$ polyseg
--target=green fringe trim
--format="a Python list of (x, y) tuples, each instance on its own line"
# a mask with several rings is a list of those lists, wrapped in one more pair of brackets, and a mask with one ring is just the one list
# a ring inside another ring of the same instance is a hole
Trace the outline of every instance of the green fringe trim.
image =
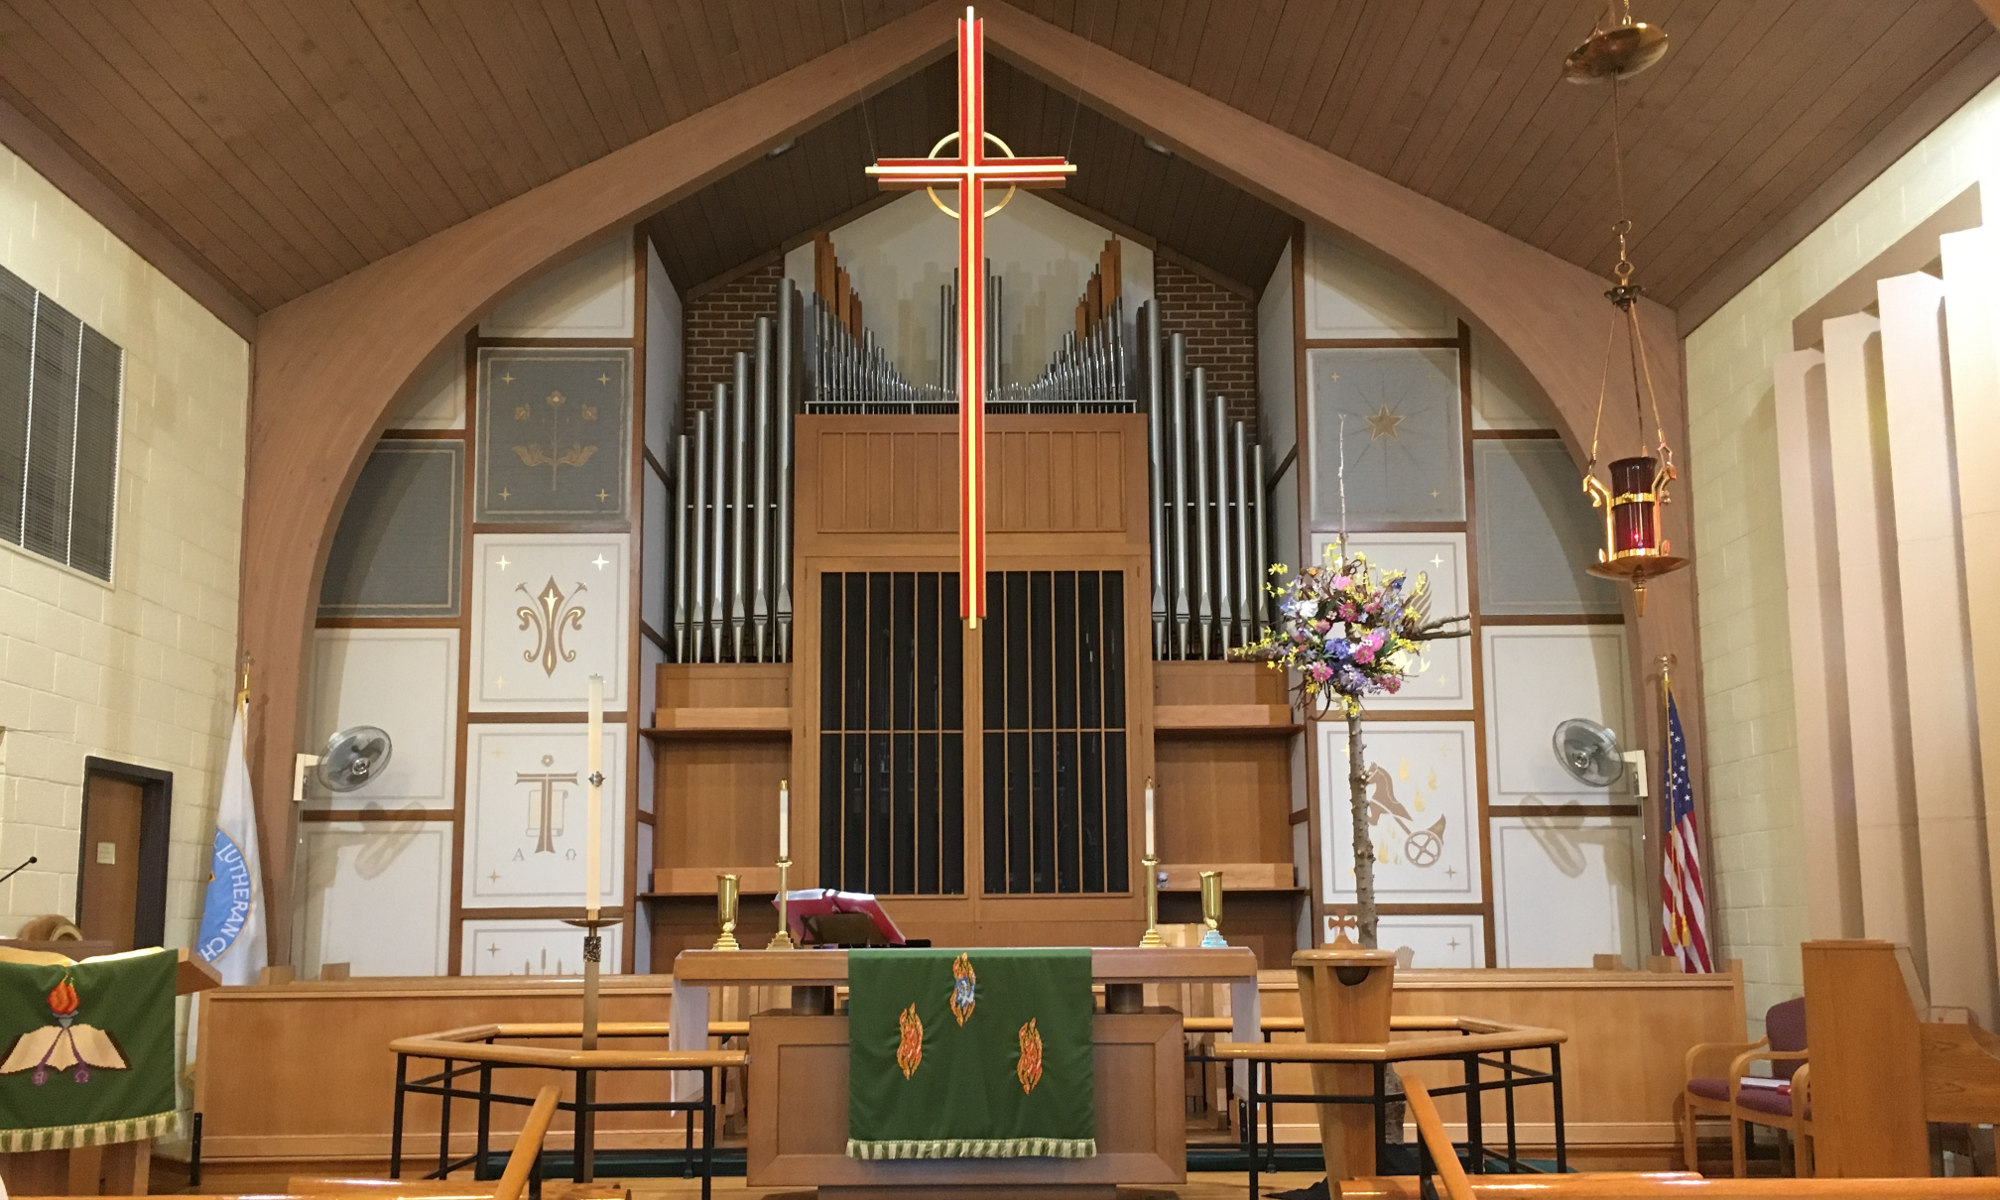
[(1097, 1146), (1094, 1138), (1067, 1139), (1061, 1138), (1026, 1137), (1005, 1139), (876, 1140), (848, 1139), (846, 1154), (851, 1158), (874, 1161), (927, 1159), (1036, 1157), (1078, 1159), (1096, 1157)]
[(179, 1132), (181, 1121), (177, 1110), (147, 1116), (90, 1123), (22, 1129), (0, 1129), (0, 1152), (13, 1153), (104, 1145), (171, 1136)]

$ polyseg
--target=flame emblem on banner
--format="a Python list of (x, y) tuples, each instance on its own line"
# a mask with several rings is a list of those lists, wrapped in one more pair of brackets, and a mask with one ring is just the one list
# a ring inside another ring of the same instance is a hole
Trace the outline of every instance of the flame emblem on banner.
[(896, 1056), (897, 1063), (907, 1081), (921, 1064), (924, 1032), (921, 1020), (917, 1013), (915, 1005), (911, 1003), (899, 1017), (900, 1038)]
[(1043, 1046), (1036, 1019), (1031, 1018), (1028, 1022), (1021, 1026), (1018, 1035), (1020, 1054), (1017, 1064), (1016, 1074), (1025, 1094), (1031, 1093), (1042, 1079)]

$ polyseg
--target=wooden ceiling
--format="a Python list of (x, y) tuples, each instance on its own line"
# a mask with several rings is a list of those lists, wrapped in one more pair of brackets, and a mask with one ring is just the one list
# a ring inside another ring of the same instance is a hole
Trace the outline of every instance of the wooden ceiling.
[[(748, 166), (666, 209), (647, 224), (671, 278), (682, 288), (697, 287), (884, 197), (862, 168), (879, 156), (922, 156), (955, 121), (956, 79), (954, 64), (947, 59), (802, 135), (791, 149)], [(1266, 282), (1295, 224), (1289, 216), (1188, 161), (1148, 149), (1138, 134), (997, 60), (988, 71), (988, 127), (1020, 154), (1065, 154), (1080, 167), (1059, 195), (1122, 231), (1135, 232), (1253, 293)]]
[[(273, 307), (920, 7), (921, 0), (496, 0), (303, 0), (285, 5), (246, 0), (0, 0), (0, 96), (256, 309)], [(1588, 31), (1601, 0), (1017, 0), (1025, 10), (1571, 261), (1605, 272), (1613, 261), (1606, 91), (1559, 83), (1556, 63)], [(2000, 70), (2000, 40), (1974, 0), (1637, 0), (1638, 15), (1673, 32), (1675, 52), (1627, 89), (1628, 180), (1642, 280), (1664, 302), (1703, 301), (1705, 287), (1774, 258), (1802, 212), (1829, 210)], [(1085, 109), (1075, 117), (1076, 199), (1236, 278), (1265, 259), (1270, 218), (1227, 184), (1136, 148), (1136, 138)], [(814, 206), (866, 191), (849, 173), (857, 118), (863, 146), (929, 148), (938, 75), (904, 84), (924, 115), (877, 100), (803, 139), (795, 153), (745, 169), (742, 187), (764, 170), (795, 195), (707, 198), (712, 247), (687, 249), (687, 270), (737, 257)], [(1078, 114), (1073, 100), (1015, 76), (1003, 98), (1024, 142), (1039, 144)]]

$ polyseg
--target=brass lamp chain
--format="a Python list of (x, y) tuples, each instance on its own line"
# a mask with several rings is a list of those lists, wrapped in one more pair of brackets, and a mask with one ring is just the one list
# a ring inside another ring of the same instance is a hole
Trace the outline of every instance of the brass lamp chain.
[[(1612, 97), (1612, 124), (1611, 133), (1617, 218), (1612, 227), (1618, 246), (1618, 258), (1613, 270), (1615, 285), (1606, 295), (1623, 313), (1629, 341), (1629, 355), (1637, 426), (1643, 430), (1649, 400), (1658, 444), (1662, 454), (1669, 454), (1636, 311), (1641, 288), (1631, 281), (1637, 269), (1631, 258), (1629, 242), (1634, 223), (1630, 219), (1623, 167), (1620, 78), (1614, 73), (1610, 78)], [(1599, 450), (1604, 403), (1608, 397), (1608, 380), (1618, 323), (1615, 319), (1608, 331), (1600, 389), (1586, 474), (1594, 470)], [(1629, 0), (1624, 2), (1623, 24), (1630, 25)]]

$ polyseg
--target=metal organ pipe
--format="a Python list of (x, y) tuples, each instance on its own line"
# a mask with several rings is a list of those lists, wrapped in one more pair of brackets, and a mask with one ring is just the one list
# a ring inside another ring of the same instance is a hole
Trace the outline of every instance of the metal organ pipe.
[(675, 438), (676, 458), (673, 504), (672, 563), (677, 575), (672, 581), (672, 629), (674, 662), (690, 662), (691, 623), (688, 597), (689, 583), (695, 576), (689, 568), (689, 504), (691, 499), (690, 478), (690, 437), (683, 433)]
[(1241, 644), (1253, 640), (1255, 635), (1251, 614), (1257, 592), (1261, 565), (1252, 558), (1252, 543), (1249, 535), (1250, 491), (1248, 444), (1245, 424), (1240, 421), (1232, 423), (1232, 453), (1230, 457), (1232, 468), (1231, 505), (1234, 521), (1235, 560), (1237, 565), (1237, 583), (1233, 615)]
[(709, 628), (708, 596), (702, 586), (710, 570), (706, 546), (707, 515), (705, 506), (709, 499), (710, 415), (706, 410), (695, 413), (694, 445), (692, 453), (694, 474), (689, 516), (691, 528), (691, 545), (688, 557), (684, 561), (684, 587), (688, 593), (691, 624), (689, 653), (684, 661), (701, 661)]
[(1195, 527), (1193, 575), (1195, 580), (1194, 616), (1198, 645), (1195, 656), (1206, 658), (1209, 652), (1209, 634), (1214, 621), (1209, 473), (1211, 462), (1204, 411), (1206, 403), (1205, 368), (1197, 367), (1192, 370), (1191, 391), (1185, 413), (1192, 430), (1193, 510), (1189, 516)]
[(1264, 508), (1265, 504), (1265, 478), (1264, 455), (1261, 443), (1251, 446), (1250, 506), (1254, 553), (1253, 578), (1257, 585), (1253, 593), (1253, 634), (1261, 638), (1268, 623), (1269, 597), (1264, 588), (1265, 573), (1270, 564)]
[(1228, 426), (1225, 400), (1218, 395), (1212, 402), (1212, 461), (1215, 465), (1215, 499), (1214, 503), (1217, 589), (1214, 622), (1218, 631), (1218, 647), (1226, 651), (1235, 633), (1234, 620), (1236, 578), (1236, 559), (1232, 527), (1233, 492), (1230, 484)]
[(766, 660), (771, 612), (769, 584), (771, 520), (770, 501), (773, 426), (772, 323), (767, 315), (756, 318), (754, 341), (755, 460), (752, 520), (752, 586), (750, 602), (752, 621), (752, 656), (757, 662)]
[(775, 600), (773, 616), (773, 661), (788, 661), (792, 607), (791, 585), (792, 537), (792, 478), (794, 451), (793, 419), (797, 409), (793, 363), (797, 337), (795, 310), (800, 302), (794, 284), (788, 277), (781, 284), (777, 331), (777, 366), (775, 402), (777, 429), (776, 494), (773, 517), (775, 528), (773, 569), (775, 573)]
[(1147, 417), (1149, 471), (1149, 502), (1153, 631), (1154, 654), (1160, 658), (1167, 657), (1168, 616), (1165, 571), (1165, 532), (1163, 455), (1164, 446), (1159, 397), (1158, 338), (1152, 329), (1152, 310), (1150, 304), (1141, 304), (1136, 315), (1142, 345), (1150, 345), (1150, 351), (1142, 389)]
[(748, 472), (751, 443), (751, 407), (749, 355), (739, 351), (735, 357), (732, 413), (733, 429), (729, 451), (732, 457), (731, 465), (729, 566), (731, 599), (730, 624), (733, 661), (744, 661), (743, 646), (748, 617), (746, 574), (748, 551)]
[(1178, 657), (1189, 657), (1190, 607), (1187, 500), (1189, 483), (1187, 466), (1188, 444), (1185, 416), (1185, 336), (1175, 333), (1170, 342), (1172, 435), (1173, 507), (1174, 613), (1178, 633), (1177, 644)]
[(722, 662), (726, 652), (728, 620), (728, 575), (725, 568), (728, 538), (729, 455), (727, 448), (731, 426), (731, 399), (728, 384), (717, 383), (714, 390), (715, 424), (711, 440), (713, 447), (713, 476), (710, 495), (712, 522), (709, 574), (712, 600), (710, 616), (713, 632), (714, 661)]

